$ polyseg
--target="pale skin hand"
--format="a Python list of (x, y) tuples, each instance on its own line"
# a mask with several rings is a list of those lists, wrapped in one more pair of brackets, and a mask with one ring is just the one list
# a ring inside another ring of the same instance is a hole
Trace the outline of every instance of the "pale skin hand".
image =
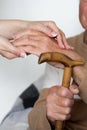
[(69, 45), (68, 44), (66, 40), (65, 34), (58, 28), (55, 22), (51, 21), (35, 21), (37, 22), (34, 21), (32, 22), (28, 22), (28, 29), (18, 33), (18, 34), (15, 35), (15, 39), (22, 37), (22, 36), (30, 34), (29, 30), (36, 30), (42, 32), (46, 34), (50, 37), (56, 37), (56, 39), (58, 42), (58, 44), (60, 48), (72, 49), (74, 48)]
[[(10, 59), (10, 58), (8, 54), (12, 55), (11, 56), (12, 59), (12, 56), (17, 57), (19, 57), (25, 55), (25, 52), (21, 49), (19, 49), (12, 45), (12, 43), (10, 43), (8, 39), (0, 35), (0, 54), (5, 57), (9, 59)], [(20, 50), (20, 51), (19, 52), (19, 50)], [(21, 52), (21, 53), (20, 54), (20, 52)]]
[(5, 57), (9, 59), (15, 58), (18, 57), (24, 57), (25, 56), (25, 52), (21, 49), (20, 51), (20, 49), (13, 46), (9, 39), (12, 39), (12, 36), (19, 31), (24, 29), (25, 27), (24, 23), (23, 25), (22, 22), (20, 24), (20, 20), (0, 20), (0, 54)]
[(47, 115), (48, 119), (52, 122), (55, 122), (55, 120), (59, 120), (61, 121), (68, 120), (70, 118), (71, 114), (72, 107), (74, 103), (74, 94), (78, 94), (79, 92), (79, 90), (77, 86), (76, 85), (72, 85), (71, 87), (70, 85), (70, 89), (65, 88), (61, 86), (59, 87), (60, 86), (55, 86), (50, 88), (49, 91), (46, 102)]
[[(73, 48), (69, 46), (67, 42), (64, 34), (56, 25), (53, 21), (38, 21), (34, 22), (34, 21), (29, 22), (31, 21), (15, 20), (0, 20), (0, 33), (6, 41), (4, 42), (2, 43), (4, 44), (0, 44), (2, 46), (0, 47), (4, 49), (2, 50), (1, 48), (0, 52), (2, 56), (3, 54), (3, 56), (8, 58), (9, 59), (15, 58), (20, 56), (24, 57), (25, 55), (24, 51), (19, 49), (19, 53), (18, 51), (18, 47), (17, 50), (15, 47), (12, 47), (12, 44), (11, 45), (9, 40), (9, 43), (7, 46), (6, 46), (8, 39), (13, 39), (11, 38), (17, 39), (25, 35), (30, 34), (30, 30), (33, 29), (37, 30), (44, 33), (50, 37), (54, 37), (52, 38), (56, 37), (56, 38), (59, 43), (59, 46), (62, 48), (71, 49)], [(6, 50), (6, 47), (7, 49), (9, 44), (9, 47), (10, 48)], [(5, 43), (5, 48), (3, 48), (4, 46)], [(13, 48), (13, 50), (12, 52), (12, 48)]]

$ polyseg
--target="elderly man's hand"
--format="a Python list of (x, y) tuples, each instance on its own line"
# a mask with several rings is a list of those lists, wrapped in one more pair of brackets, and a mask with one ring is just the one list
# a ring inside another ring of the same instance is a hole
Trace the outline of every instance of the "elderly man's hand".
[(71, 89), (69, 89), (62, 87), (55, 86), (49, 89), (49, 92), (47, 98), (46, 104), (47, 112), (47, 116), (50, 121), (54, 122), (55, 120), (59, 120), (63, 121), (69, 119), (71, 115), (71, 113), (72, 107), (74, 103), (74, 94), (78, 94), (79, 92), (79, 90), (77, 86), (75, 85), (73, 85), (69, 88)]
[(30, 30), (25, 34), (27, 35), (22, 35), (17, 39), (15, 39), (15, 41), (13, 43), (14, 46), (18, 47), (22, 47), (26, 53), (29, 53), (34, 54), (38, 56), (42, 53), (47, 52), (60, 52), (70, 57), (75, 60), (80, 59), (81, 57), (79, 54), (72, 50), (61, 49), (59, 45), (60, 44), (56, 42), (58, 41), (54, 38), (51, 38), (49, 37), (45, 34), (39, 31), (34, 30)]

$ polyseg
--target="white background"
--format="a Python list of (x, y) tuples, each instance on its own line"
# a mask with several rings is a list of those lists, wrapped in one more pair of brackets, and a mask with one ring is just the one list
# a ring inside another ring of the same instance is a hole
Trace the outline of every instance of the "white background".
[[(78, 15), (79, 9), (78, 11), (79, 0), (0, 0), (0, 19), (14, 19), (33, 20), (51, 20), (55, 21), (58, 26), (64, 31), (67, 37), (70, 36), (75, 35), (83, 31), (83, 30), (79, 22)], [(37, 79), (44, 71), (45, 65), (38, 65), (37, 63), (38, 59), (37, 57), (32, 55), (33, 56), (29, 56), (25, 59), (22, 58), (18, 59), (10, 60), (10, 61), (0, 56), (0, 122), (3, 117), (11, 108), (18, 95), (26, 88), (27, 88), (29, 84)]]

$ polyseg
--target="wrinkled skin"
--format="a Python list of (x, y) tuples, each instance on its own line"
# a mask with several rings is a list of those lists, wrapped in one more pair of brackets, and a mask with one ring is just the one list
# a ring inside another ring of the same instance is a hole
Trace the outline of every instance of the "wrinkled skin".
[(72, 108), (72, 107), (74, 103), (74, 97), (73, 99), (74, 94), (78, 94), (79, 92), (79, 90), (77, 86), (76, 85), (72, 85), (71, 87), (70, 85), (70, 90), (61, 86), (60, 87), (58, 86), (51, 87), (49, 90), (49, 93), (47, 97), (46, 105), (47, 111), (47, 115), (48, 119), (52, 121), (53, 122), (56, 120), (60, 120), (62, 121), (67, 120), (71, 117), (71, 113), (70, 115)]
[[(18, 48), (14, 47), (12, 44), (14, 40), (15, 38), (15, 40), (21, 37), (22, 36), (26, 35), (31, 29), (34, 30), (36, 30), (44, 33), (50, 37), (56, 37), (57, 40), (60, 47), (61, 48), (71, 49), (72, 47), (69, 46), (66, 40), (64, 33), (56, 26), (55, 22), (51, 21), (30, 21), (14, 20), (0, 20), (0, 26), (1, 24), (0, 29), (0, 54), (5, 57), (9, 59), (12, 59), (18, 57), (24, 57), (26, 56), (26, 52), (23, 51), (25, 50)], [(14, 39), (10, 41), (9, 39)], [(21, 47), (21, 44), (20, 45)]]
[(80, 0), (79, 11), (79, 18), (81, 23), (85, 30), (86, 28), (87, 30), (87, 0)]

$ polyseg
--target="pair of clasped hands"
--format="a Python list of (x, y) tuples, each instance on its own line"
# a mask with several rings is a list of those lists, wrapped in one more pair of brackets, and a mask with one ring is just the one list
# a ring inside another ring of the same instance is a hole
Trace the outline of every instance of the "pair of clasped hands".
[[(11, 59), (19, 57), (24, 57), (28, 54), (33, 54), (38, 56), (42, 53), (45, 52), (54, 52), (58, 51), (61, 47), (64, 50), (71, 49), (72, 51), (73, 47), (69, 46), (67, 42), (64, 34), (57, 26), (54, 21), (31, 21), (13, 20), (9, 20), (3, 21), (4, 20), (0, 21), (0, 54), (5, 57), (9, 59)], [(55, 86), (50, 88), (47, 100), (47, 115), (50, 120), (53, 121), (57, 119), (62, 120), (67, 119), (71, 116), (70, 115), (71, 108), (74, 102), (73, 96), (78, 93), (78, 89), (74, 87), (71, 86), (71, 89), (69, 90), (63, 87), (55, 87)], [(51, 99), (51, 103), (50, 105), (50, 101)]]

